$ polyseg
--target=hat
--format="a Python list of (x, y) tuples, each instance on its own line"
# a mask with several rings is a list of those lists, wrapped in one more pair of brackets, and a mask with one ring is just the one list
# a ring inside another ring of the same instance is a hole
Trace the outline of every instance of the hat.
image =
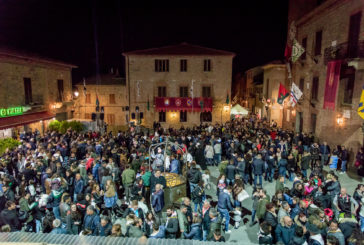
[(61, 223), (62, 222), (58, 219), (55, 219), (52, 224), (54, 225), (52, 226), (56, 228), (60, 227)]
[(308, 231), (315, 234), (319, 234), (321, 232), (319, 228), (315, 225), (310, 223), (308, 223), (307, 227), (306, 227)]

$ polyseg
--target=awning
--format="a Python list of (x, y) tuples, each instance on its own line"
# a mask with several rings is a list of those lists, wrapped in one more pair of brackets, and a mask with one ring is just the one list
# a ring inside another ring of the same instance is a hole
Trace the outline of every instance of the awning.
[(7, 117), (5, 118), (0, 118), (0, 129), (12, 128), (13, 127), (24, 125), (36, 122), (42, 120), (47, 120), (51, 119), (55, 117), (55, 115), (47, 111), (42, 111), (44, 112), (38, 112), (26, 114), (18, 116)]

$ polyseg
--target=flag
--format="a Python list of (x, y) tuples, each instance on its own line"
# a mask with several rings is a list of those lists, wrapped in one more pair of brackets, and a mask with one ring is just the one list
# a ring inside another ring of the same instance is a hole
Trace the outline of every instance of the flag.
[(229, 104), (230, 100), (229, 99), (229, 94), (227, 92), (226, 104)]
[(299, 58), (305, 51), (305, 50), (295, 38), (293, 41), (293, 44), (291, 52), (291, 58), (292, 62), (296, 62)]
[(99, 107), (99, 102), (98, 95), (96, 95), (96, 106)]
[(336, 98), (338, 83), (339, 83), (341, 66), (342, 61), (340, 60), (334, 60), (336, 61), (332, 61), (328, 62), (327, 67), (326, 82), (324, 99), (324, 103), (323, 108), (326, 109), (330, 109), (335, 110), (335, 106)]
[(238, 95), (235, 95), (233, 99), (232, 100), (232, 104), (236, 104), (238, 101)]
[(87, 92), (86, 87), (86, 81), (84, 77), (83, 80), (83, 92), (85, 97), (86, 95), (86, 90)]
[(193, 95), (194, 90), (193, 92), (194, 86), (194, 80), (192, 80), (190, 89), (191, 97), (192, 99), (194, 96), (193, 97), (194, 93)]
[(285, 52), (284, 55), (287, 61), (290, 60), (292, 53), (292, 46), (288, 44), (288, 41), (285, 48)]
[(361, 94), (359, 106), (358, 110), (358, 114), (363, 120), (364, 118), (364, 87), (362, 88), (362, 92)]
[(291, 91), (290, 95), (290, 99), (291, 105), (293, 108), (301, 97), (302, 96), (302, 92), (299, 88), (295, 83), (292, 83)]
[(148, 112), (150, 109), (149, 97), (148, 96), (147, 107)]
[(289, 96), (289, 94), (285, 87), (280, 83), (278, 95), (278, 100), (276, 101), (280, 104), (283, 104), (284, 99)]

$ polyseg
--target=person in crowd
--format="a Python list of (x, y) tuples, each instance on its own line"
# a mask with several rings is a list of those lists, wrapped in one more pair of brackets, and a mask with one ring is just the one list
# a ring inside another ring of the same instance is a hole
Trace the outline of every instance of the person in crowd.
[(275, 230), (276, 238), (277, 242), (283, 242), (283, 244), (288, 245), (290, 244), (290, 242), (293, 238), (295, 233), (295, 229), (296, 225), (294, 224), (292, 220), (289, 216), (286, 216), (282, 218), (282, 222), (278, 224), (276, 229)]
[(201, 223), (202, 221), (200, 217), (197, 214), (193, 216), (191, 228), (189, 233), (185, 232), (184, 231), (183, 236), (187, 239), (197, 240), (201, 241), (203, 237), (202, 236), (202, 230)]
[(231, 230), (229, 230), (229, 224), (230, 218), (229, 211), (231, 211), (233, 210), (233, 206), (231, 202), (231, 196), (232, 188), (233, 187), (229, 186), (224, 191), (219, 194), (218, 201), (218, 210), (222, 218), (223, 217), (225, 220), (225, 233), (231, 233)]
[(68, 232), (63, 228), (61, 226), (62, 223), (60, 219), (55, 219), (52, 224), (53, 224), (53, 228), (51, 232), (49, 233), (54, 234), (65, 234)]
[(161, 184), (156, 184), (155, 188), (155, 192), (153, 192), (152, 196), (152, 200), (151, 205), (155, 213), (157, 221), (160, 222), (161, 220), (162, 210), (164, 207), (164, 192)]

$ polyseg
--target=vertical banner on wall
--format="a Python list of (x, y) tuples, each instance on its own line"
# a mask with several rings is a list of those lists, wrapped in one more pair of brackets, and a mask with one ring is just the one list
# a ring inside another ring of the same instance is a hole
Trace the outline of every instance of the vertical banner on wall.
[(328, 62), (327, 67), (326, 83), (325, 87), (324, 102), (323, 107), (324, 109), (328, 109), (335, 110), (335, 105), (337, 90), (338, 85), (340, 77), (340, 72), (342, 60), (336, 60), (336, 61), (332, 61)]

